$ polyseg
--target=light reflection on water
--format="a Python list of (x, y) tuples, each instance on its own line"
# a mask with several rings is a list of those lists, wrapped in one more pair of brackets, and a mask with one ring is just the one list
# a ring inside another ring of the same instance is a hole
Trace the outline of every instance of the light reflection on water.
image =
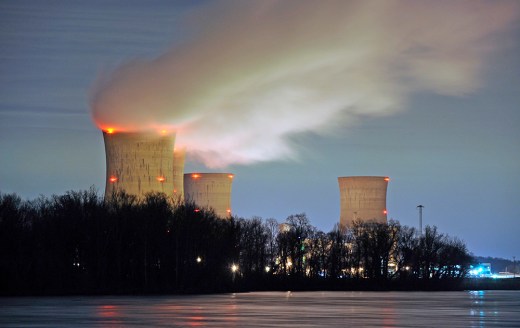
[(309, 327), (324, 326), (341, 327), (345, 326), (382, 327), (467, 327), (520, 326), (520, 291), (467, 291), (463, 292), (262, 292), (230, 294), (183, 296), (125, 296), (103, 297), (42, 297), (0, 298), (0, 326), (11, 327), (190, 327)]

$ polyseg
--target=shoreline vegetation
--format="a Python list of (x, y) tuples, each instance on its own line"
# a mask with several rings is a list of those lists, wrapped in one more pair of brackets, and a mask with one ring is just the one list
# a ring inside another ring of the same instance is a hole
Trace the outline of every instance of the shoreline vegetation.
[(84, 295), (187, 294), (259, 291), (382, 291), (520, 289), (520, 278), (500, 279), (466, 278), (473, 258), (462, 241), (439, 232), (436, 227), (427, 226), (423, 234), (396, 221), (386, 223), (356, 222), (350, 227), (335, 226), (332, 231), (325, 233), (312, 226), (305, 213), (291, 215), (283, 222), (255, 217), (220, 219), (212, 211), (198, 210), (194, 204), (175, 201), (162, 194), (149, 194), (142, 200), (124, 193), (113, 194), (111, 202), (105, 202), (95, 189), (84, 191), (70, 191), (65, 194), (25, 201), (15, 194), (0, 194), (0, 296), (39, 295)]

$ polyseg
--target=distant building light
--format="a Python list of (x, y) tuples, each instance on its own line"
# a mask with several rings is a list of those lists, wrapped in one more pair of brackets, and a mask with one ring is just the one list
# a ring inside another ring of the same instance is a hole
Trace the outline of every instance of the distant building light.
[(195, 209), (194, 212), (200, 212), (200, 209)]
[(383, 214), (387, 215), (385, 214), (387, 214), (387, 210), (385, 210), (387, 209), (383, 210)]
[(231, 180), (232, 178), (233, 180), (234, 176), (233, 174), (229, 174), (228, 176)]
[(388, 177), (386, 177), (385, 176), (384, 181), (388, 181), (386, 182), (390, 181), (390, 178)]
[(200, 177), (200, 174), (192, 174), (192, 178), (194, 178), (195, 179)]
[(118, 181), (117, 177), (113, 176), (112, 175), (109, 179), (110, 184), (111, 183), (114, 183)]
[(161, 183), (165, 181), (165, 177), (161, 176), (159, 176), (155, 179), (157, 179), (157, 181), (161, 182)]

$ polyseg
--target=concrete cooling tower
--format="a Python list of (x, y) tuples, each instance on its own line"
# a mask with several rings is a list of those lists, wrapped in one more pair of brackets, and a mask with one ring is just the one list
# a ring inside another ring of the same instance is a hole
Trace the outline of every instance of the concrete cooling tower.
[(175, 138), (175, 133), (138, 133), (116, 132), (112, 130), (103, 131), (106, 154), (107, 179), (105, 193), (105, 200), (110, 198), (114, 192), (123, 190), (130, 194), (141, 197), (150, 192), (164, 192), (170, 197), (174, 189), (173, 164), (173, 157)]
[(216, 215), (222, 218), (227, 218), (231, 216), (231, 188), (234, 175), (229, 173), (188, 173), (184, 175), (184, 193), (186, 201), (192, 201), (198, 206), (205, 209), (212, 209), (215, 211)]
[(173, 155), (174, 159), (173, 160), (173, 195), (175, 199), (181, 202), (184, 201), (184, 169), (186, 150), (185, 148), (175, 148)]
[(344, 226), (350, 226), (353, 221), (374, 221), (383, 223), (387, 223), (386, 196), (389, 177), (367, 176), (354, 176), (352, 177), (338, 177), (340, 192), (340, 224)]

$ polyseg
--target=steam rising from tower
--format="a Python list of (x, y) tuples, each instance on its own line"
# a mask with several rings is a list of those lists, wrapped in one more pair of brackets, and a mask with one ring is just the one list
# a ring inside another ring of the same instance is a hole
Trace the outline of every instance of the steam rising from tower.
[(105, 199), (110, 199), (115, 192), (124, 190), (129, 194), (141, 197), (150, 192), (162, 192), (170, 195), (174, 188), (173, 163), (173, 157), (175, 138), (175, 134), (144, 132), (137, 133), (117, 132), (112, 129), (107, 129), (103, 134), (105, 144), (107, 177), (105, 193)]
[(234, 1), (200, 1), (192, 13), (184, 17), (182, 28), (176, 30), (188, 32), (178, 37), (184, 41), (155, 59), (136, 59), (98, 77), (92, 91), (91, 106), (94, 119), (99, 127), (115, 126), (126, 131), (141, 131), (166, 126), (177, 131), (177, 144), (210, 167), (224, 167), (229, 164), (243, 164), (296, 157), (293, 135), (306, 132), (328, 134), (340, 131), (361, 119), (391, 115), (406, 108), (407, 100), (416, 92), (429, 92), (453, 96), (468, 94), (480, 86), (484, 60), (501, 45), (503, 31), (512, 26), (519, 12), (519, 1), (417, 1), (413, 0), (357, 1), (334, 0)]
[(389, 177), (367, 176), (355, 176), (353, 177), (339, 177), (338, 180), (340, 192), (340, 224), (343, 226), (350, 226), (355, 221), (374, 221), (382, 223), (386, 223), (387, 219), (386, 198)]

